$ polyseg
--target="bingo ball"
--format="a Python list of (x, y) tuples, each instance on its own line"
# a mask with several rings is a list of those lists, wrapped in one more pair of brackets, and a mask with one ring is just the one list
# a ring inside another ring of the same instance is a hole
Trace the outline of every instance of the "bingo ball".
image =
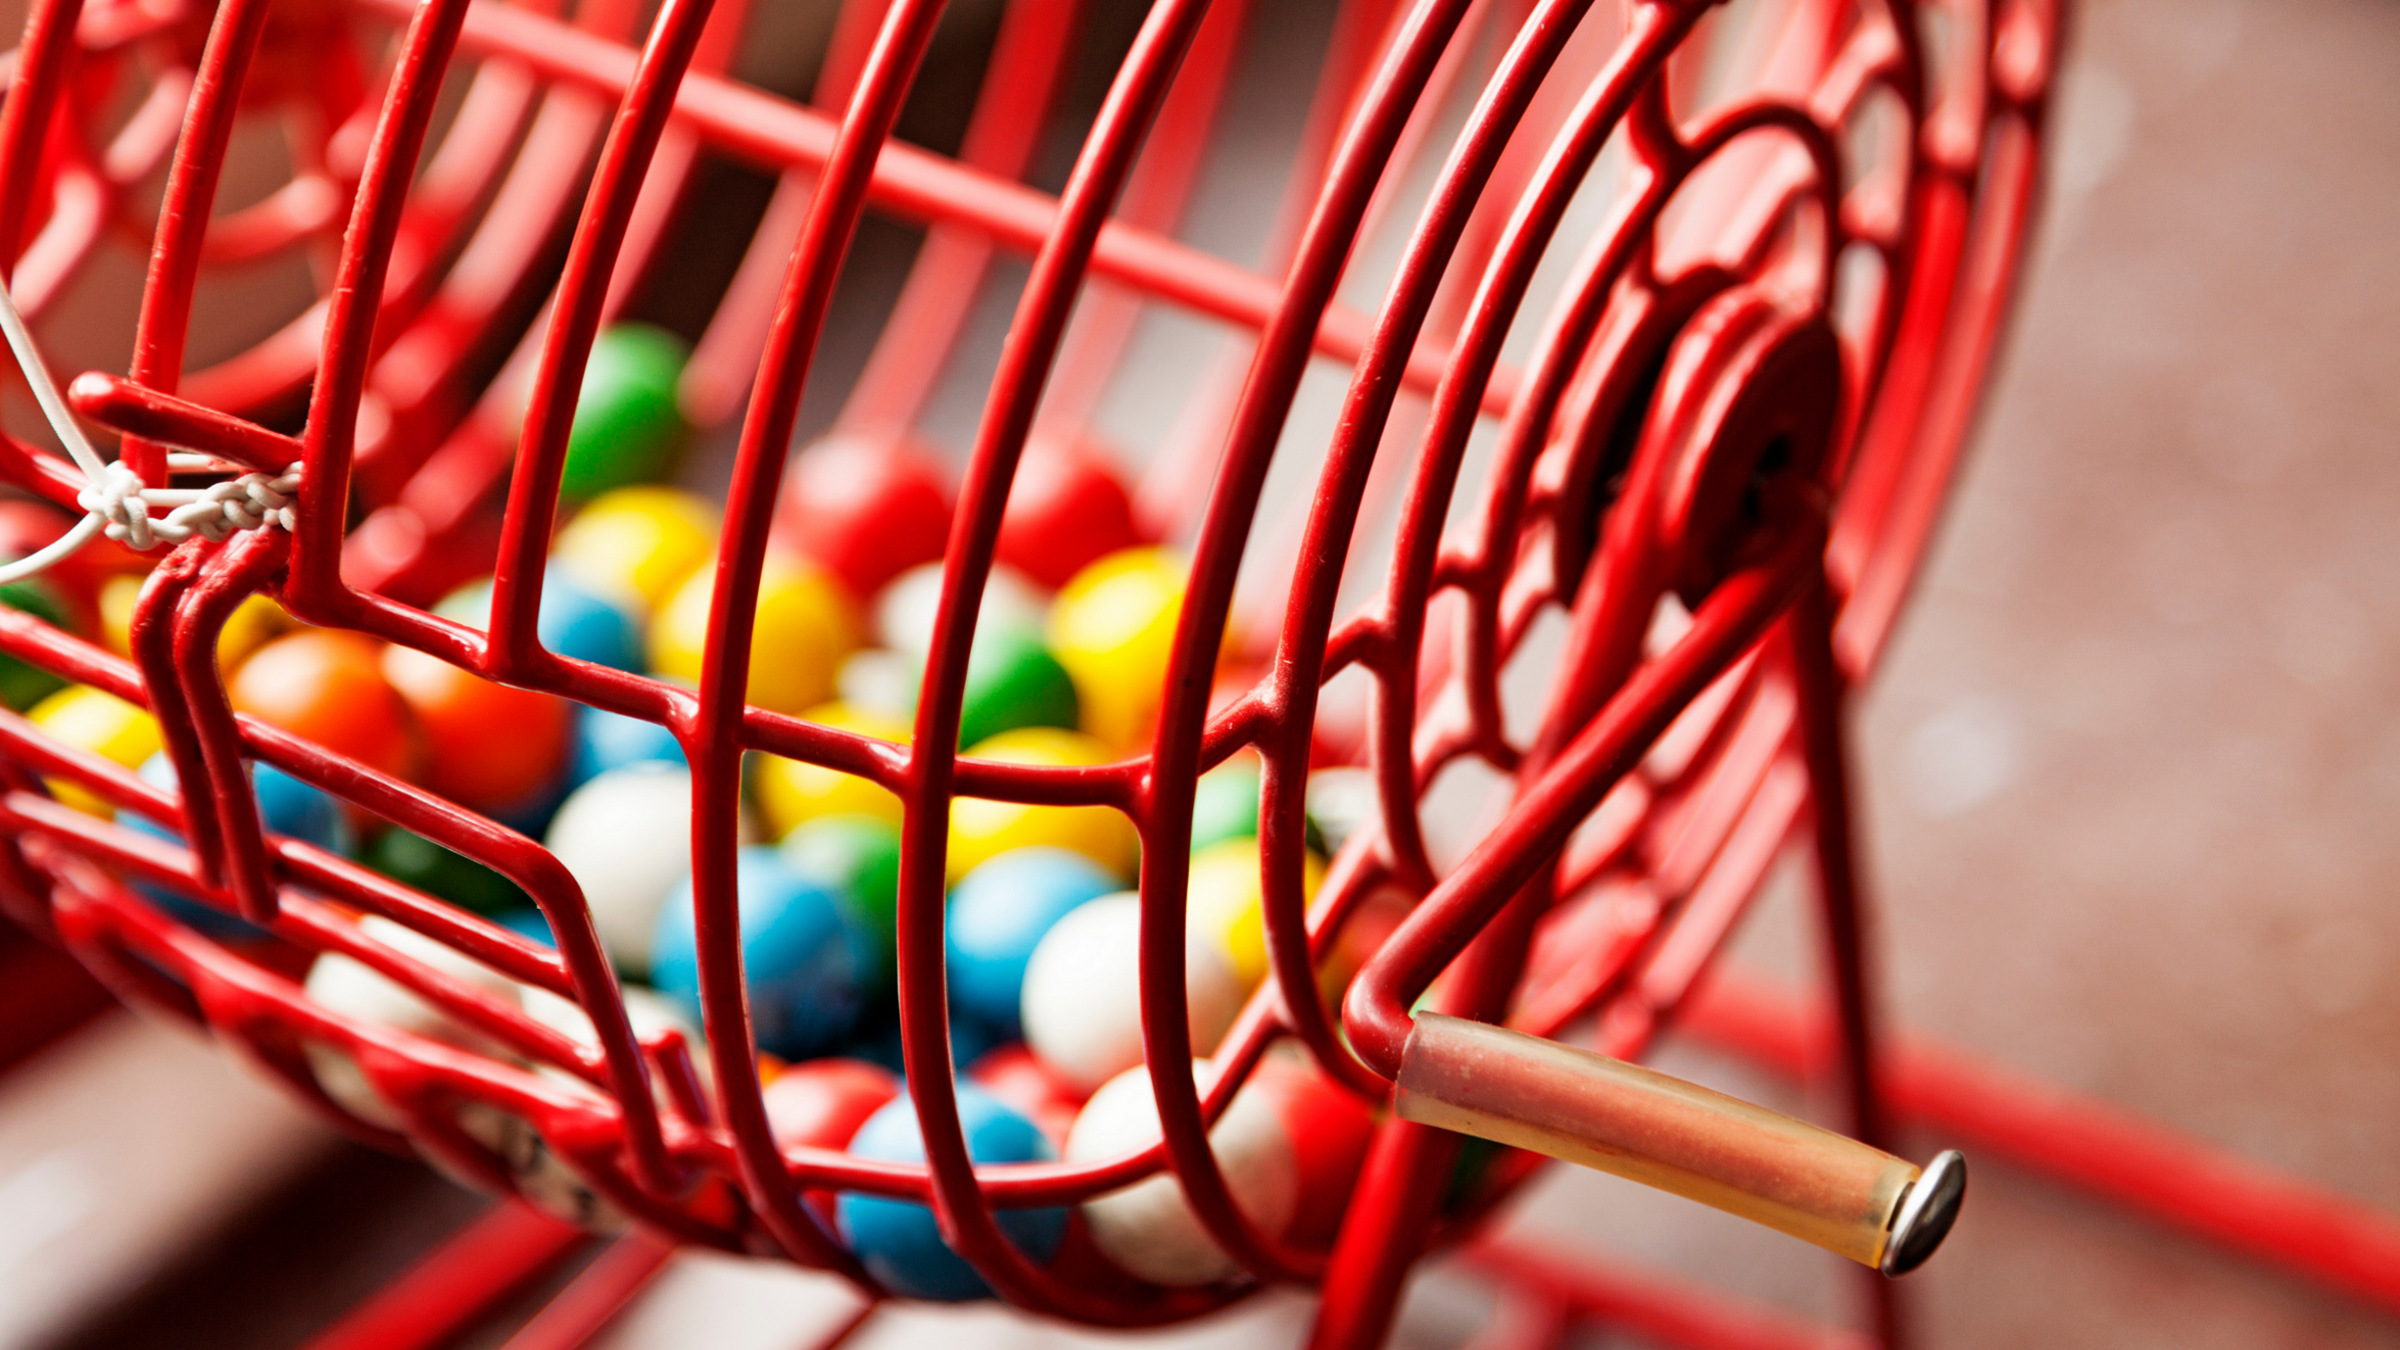
[(818, 441), (796, 456), (778, 522), (785, 536), (804, 554), (817, 560), (860, 596), (871, 595), (907, 568), (942, 558), (949, 534), (952, 509), (944, 476), (917, 451), (901, 442), (876, 442), (840, 437)]
[[(637, 622), (623, 607), (602, 596), (561, 569), (546, 574), (536, 616), (536, 636), (543, 648), (566, 658), (636, 673), (642, 671), (642, 642)], [(488, 577), (454, 592), (437, 606), (436, 614), (488, 632), (492, 583)]]
[(615, 489), (595, 497), (557, 534), (551, 555), (558, 570), (598, 595), (641, 615), (650, 613), (707, 562), (714, 550), (720, 520), (715, 506), (695, 494), (667, 487), (638, 486)]
[[(303, 988), (308, 997), (326, 1011), (351, 1021), (400, 1031), (485, 1054), (505, 1053), (496, 1042), (461, 1023), (411, 990), (364, 963), (339, 952), (325, 952), (312, 962)], [(514, 1002), (522, 986), (439, 942), (380, 916), (369, 915), (358, 921), (360, 934), (421, 964)], [(338, 1105), (361, 1120), (395, 1132), (405, 1127), (401, 1114), (385, 1101), (347, 1052), (313, 1039), (302, 1046), (320, 1088)]]
[[(1020, 1010), (1025, 1043), (1069, 1090), (1086, 1093), (1144, 1061), (1138, 965), (1140, 901), (1137, 893), (1122, 892), (1080, 905), (1055, 924), (1036, 947), (1025, 973)], [(1204, 941), (1192, 940), (1185, 945), (1186, 1011), (1194, 1053), (1212, 1051), (1238, 1015), (1245, 994), (1227, 957)]]
[[(24, 712), (61, 689), (68, 683), (62, 677), (11, 654), (0, 652), (0, 700), (14, 711)], [(0, 603), (63, 631), (72, 631), (66, 606), (55, 589), (37, 577), (0, 585)]]
[(495, 683), (427, 653), (392, 645), (382, 653), (382, 672), (413, 714), (425, 752), (424, 782), (433, 790), (467, 807), (488, 812), (520, 807), (556, 786), (565, 774), (575, 706), (551, 694)]
[[(1234, 838), (1198, 851), (1190, 861), (1187, 913), (1194, 932), (1227, 956), (1243, 989), (1254, 988), (1268, 974), (1269, 962), (1264, 933), (1259, 843), (1255, 838)], [(1304, 902), (1314, 900), (1324, 868), (1313, 855), (1303, 856), (1302, 894)]]
[(1004, 732), (1030, 727), (1076, 728), (1079, 705), (1075, 685), (1066, 670), (1044, 644), (1037, 630), (1029, 626), (1005, 625), (987, 632), (979, 632), (969, 660), (963, 692), (959, 741), (962, 746), (983, 743)]
[(1219, 766), (1197, 779), (1192, 811), (1191, 848), (1195, 854), (1218, 842), (1257, 837), (1262, 786), (1261, 774), (1254, 756), (1244, 755)]
[[(43, 699), (28, 714), (29, 721), (50, 738), (130, 769), (136, 769), (162, 748), (160, 730), (154, 718), (143, 709), (96, 688), (79, 685), (64, 688)], [(113, 807), (93, 793), (68, 780), (53, 778), (44, 780), (51, 793), (61, 803), (103, 818), (113, 817)]]
[[(348, 819), (339, 802), (329, 794), (273, 766), (254, 762), (246, 765), (262, 826), (267, 832), (301, 840), (333, 852), (347, 854), (355, 843)], [(146, 782), (170, 790), (178, 789), (177, 776), (171, 760), (162, 751), (143, 763), (139, 773)]]
[(622, 972), (637, 978), (649, 970), (661, 909), (689, 875), (692, 786), (689, 773), (679, 765), (636, 764), (599, 775), (570, 794), (554, 816), (543, 842), (579, 883), (603, 947)]
[[(1132, 1185), (1094, 1197), (1081, 1207), (1095, 1246), (1115, 1264), (1137, 1277), (1166, 1286), (1197, 1286), (1237, 1275), (1239, 1268), (1202, 1226), (1172, 1172), (1164, 1170)], [(1280, 1237), (1293, 1218), (1301, 1184), (1293, 1145), (1283, 1116), (1259, 1094), (1239, 1091), (1208, 1133), (1210, 1147), (1238, 1209), (1271, 1241)], [(1085, 1104), (1069, 1134), (1063, 1155), (1069, 1163), (1098, 1163), (1152, 1146), (1162, 1135), (1148, 1069), (1137, 1066), (1110, 1080)], [(1214, 1077), (1212, 1065), (1198, 1060), (1193, 1073), (1203, 1093)]]
[[(998, 854), (1035, 845), (1064, 848), (1083, 854), (1120, 879), (1131, 879), (1139, 859), (1139, 837), (1130, 820), (1109, 806), (1049, 806), (961, 797), (952, 803), (947, 868), (953, 882)], [(966, 750), (969, 757), (1012, 763), (1060, 766), (1100, 765), (1111, 759), (1106, 746), (1088, 736), (1056, 728), (1028, 727), (1003, 733)]]
[(996, 1046), (973, 1060), (965, 1072), (969, 1080), (1040, 1126), (1047, 1138), (1063, 1142), (1080, 1109), (1083, 1097), (1070, 1094), (1032, 1052), (1019, 1042)]
[(687, 763), (683, 748), (672, 732), (660, 724), (586, 705), (577, 705), (573, 751), (568, 783), (576, 787), (606, 772), (646, 763), (660, 763), (683, 767)]
[[(770, 846), (741, 847), (736, 856), (741, 952), (756, 1043), (760, 1049), (790, 1060), (805, 1059), (840, 1046), (856, 1026), (875, 962), (876, 940), (850, 920), (842, 905), (823, 888), (793, 873)], [(661, 909), (650, 953), (652, 985), (679, 1004), (693, 1021), (702, 1020), (693, 890), (688, 878), (673, 891)]]
[(852, 1058), (828, 1057), (788, 1066), (765, 1084), (762, 1094), (771, 1133), (780, 1148), (843, 1149), (869, 1118), (900, 1094), (902, 1080), (879, 1065)]
[(1027, 449), (1010, 489), (997, 541), (997, 557), (1046, 588), (1056, 589), (1096, 558), (1140, 543), (1130, 496), (1115, 472), (1095, 452), (1039, 440)]
[(567, 499), (578, 500), (662, 476), (670, 468), (685, 426), (677, 405), (677, 387), (690, 349), (680, 338), (659, 328), (639, 323), (616, 323), (597, 335), (584, 371), (562, 468), (560, 490)]
[(221, 670), (232, 671), (267, 642), (298, 627), (297, 622), (271, 597), (261, 594), (251, 594), (238, 605), (220, 630), (217, 648), (217, 661)]
[[(769, 710), (797, 715), (832, 698), (841, 661), (859, 644), (859, 623), (850, 598), (838, 579), (811, 561), (770, 556), (761, 582), (753, 622), (747, 701)], [(702, 672), (714, 579), (713, 570), (696, 571), (668, 600), (653, 620), (649, 636), (650, 665), (655, 674), (696, 684)]]
[[(844, 1053), (884, 1066), (896, 1074), (906, 1074), (906, 1052), (897, 1003), (886, 999)], [(953, 1013), (946, 1023), (947, 1044), (952, 1067), (957, 1070), (976, 1061), (999, 1045), (998, 1034), (980, 1021)]]
[[(876, 600), (874, 616), (878, 638), (884, 647), (914, 659), (911, 666), (921, 664), (931, 647), (943, 582), (942, 564), (928, 563), (907, 570), (883, 589)], [(1039, 627), (1048, 608), (1037, 589), (1016, 570), (996, 564), (987, 576), (977, 618), (977, 633), (1004, 627)]]
[(778, 847), (783, 861), (793, 872), (825, 889), (843, 905), (853, 923), (874, 936), (877, 950), (876, 978), (868, 987), (879, 993), (890, 984), (896, 923), (896, 901), (901, 848), (898, 831), (882, 818), (860, 815), (835, 815), (808, 820), (785, 836)]
[(463, 908), (486, 915), (504, 914), (531, 903), (520, 886), (494, 869), (409, 830), (394, 826), (384, 830), (369, 842), (360, 860), (372, 870)]
[(870, 714), (906, 724), (913, 720), (922, 668), (916, 658), (884, 648), (861, 648), (845, 659), (836, 676), (837, 701)]
[[(834, 815), (870, 815), (898, 825), (903, 817), (900, 799), (872, 781), (815, 764), (763, 754), (753, 759), (748, 785), (768, 837), (778, 840), (807, 820)], [(807, 722), (904, 745), (912, 735), (910, 725), (838, 702), (814, 707), (802, 716)]]
[(1007, 1040), (1021, 1035), (1020, 1011), (1027, 966), (1044, 934), (1075, 908), (1119, 889), (1116, 879), (1081, 854), (1053, 847), (1032, 847), (999, 854), (969, 872), (949, 894), (945, 930), (945, 949), (951, 1005), (955, 1013), (976, 1019)]
[[(136, 589), (156, 560), (100, 535), (51, 565), (38, 578), (39, 583), (67, 605), (74, 629), (82, 629), (93, 621), (100, 591), (111, 581), (124, 577), (134, 581)], [(49, 502), (28, 497), (0, 501), (0, 558), (12, 560), (30, 555), (58, 539), (77, 523), (82, 513), (71, 513)]]
[(270, 641), (253, 653), (228, 680), (228, 692), (233, 708), (390, 776), (408, 777), (418, 760), (418, 747), (407, 704), (386, 677), (380, 644), (355, 633), (307, 628)]
[[(622, 1231), (629, 1222), (621, 1210), (598, 1191), (576, 1165), (560, 1154), (533, 1124), (513, 1114), (501, 1114), (496, 1121), (500, 1152), (519, 1196), (536, 1209), (567, 1224), (605, 1235)], [(644, 989), (621, 989), (628, 1022), (638, 1042), (652, 1042), (670, 1030), (682, 1036), (704, 1091), (709, 1083), (709, 1063), (701, 1033), (673, 1005)], [(531, 1020), (558, 1032), (583, 1048), (596, 1050), (601, 1043), (591, 1018), (580, 1004), (541, 988), (523, 987), (522, 1006)], [(553, 1086), (598, 1099), (593, 1085), (581, 1077), (550, 1065), (537, 1065), (534, 1072)], [(663, 1113), (672, 1101), (665, 1085), (652, 1078), (653, 1096)]]
[[(837, 1223), (843, 1240), (878, 1281), (897, 1294), (918, 1299), (956, 1302), (988, 1297), (991, 1291), (979, 1274), (943, 1241), (934, 1213), (925, 1205), (846, 1191), (837, 1202)], [(970, 1158), (979, 1163), (1047, 1162), (1055, 1155), (1037, 1126), (970, 1083), (959, 1083), (956, 1090), (959, 1114)], [(922, 1162), (926, 1154), (912, 1101), (902, 1094), (872, 1115), (848, 1144), (854, 1157), (879, 1161)], [(1061, 1208), (999, 1210), (997, 1224), (1013, 1245), (1037, 1264), (1049, 1260), (1064, 1236), (1068, 1214)]]
[(1367, 1103), (1331, 1080), (1303, 1053), (1287, 1053), (1288, 1043), (1262, 1058), (1235, 1104), (1257, 1098), (1273, 1109), (1281, 1120), (1297, 1164), (1298, 1198), (1286, 1239), (1316, 1251), (1329, 1247), (1339, 1230), (1375, 1130), (1375, 1112)]
[(1171, 656), (1185, 584), (1185, 565), (1163, 548), (1135, 548), (1108, 554), (1076, 573), (1062, 588), (1049, 614), (1049, 648), (1073, 678), (1084, 729), (1115, 750), (1128, 751), (1146, 743), (1152, 735)]

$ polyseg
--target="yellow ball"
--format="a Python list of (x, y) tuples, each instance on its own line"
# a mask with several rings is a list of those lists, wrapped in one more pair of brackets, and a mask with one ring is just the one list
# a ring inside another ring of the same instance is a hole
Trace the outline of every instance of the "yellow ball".
[[(952, 882), (999, 853), (1032, 846), (1059, 847), (1083, 854), (1126, 881), (1132, 878), (1139, 861), (1139, 837), (1129, 818), (1106, 806), (1063, 807), (960, 798), (951, 807), (947, 873)], [(979, 743), (966, 752), (968, 757), (1014, 763), (1063, 766), (1104, 764), (1113, 758), (1107, 746), (1090, 736), (1057, 728), (1033, 727), (1005, 732)]]
[[(750, 780), (753, 799), (768, 838), (779, 841), (802, 823), (823, 816), (863, 813), (898, 825), (903, 817), (900, 799), (868, 780), (797, 760), (761, 755), (753, 763)], [(809, 722), (903, 744), (911, 740), (911, 727), (903, 722), (837, 702), (817, 706), (802, 715)]]
[(130, 656), (130, 627), (138, 598), (146, 577), (138, 575), (120, 574), (109, 577), (101, 584), (96, 597), (96, 606), (104, 643), (119, 655)]
[[(217, 650), (219, 668), (229, 673), (261, 645), (300, 625), (276, 602), (264, 594), (253, 594), (242, 601), (221, 629)], [(131, 575), (110, 576), (100, 587), (96, 603), (104, 644), (121, 655), (130, 655), (130, 628), (136, 603), (146, 577)]]
[(667, 601), (713, 555), (719, 527), (717, 508), (694, 494), (666, 487), (636, 486), (607, 491), (592, 499), (555, 538), (552, 559), (564, 571), (604, 597), (644, 613)]
[(220, 669), (230, 671), (268, 641), (300, 626), (277, 602), (264, 594), (253, 594), (240, 603), (221, 630), (217, 648)]
[[(1257, 839), (1245, 836), (1206, 847), (1192, 857), (1186, 910), (1189, 930), (1223, 951), (1244, 989), (1254, 989), (1268, 972), (1269, 960), (1263, 930), (1263, 896), (1260, 880), (1260, 851)], [(1313, 900), (1323, 877), (1323, 864), (1312, 854), (1304, 854), (1303, 898)]]
[[(853, 603), (840, 582), (811, 561), (770, 557), (762, 579), (755, 615), (747, 699), (762, 708), (796, 715), (833, 697), (840, 663), (858, 646), (860, 626)], [(713, 569), (695, 572), (655, 616), (649, 636), (649, 658), (655, 674), (696, 683), (700, 678), (714, 578)]]
[(1050, 647), (1075, 683), (1084, 729), (1119, 753), (1139, 749), (1153, 734), (1183, 596), (1186, 570), (1181, 560), (1166, 550), (1146, 547), (1122, 550), (1095, 561), (1071, 578), (1055, 599), (1049, 619)]
[[(54, 740), (95, 754), (130, 769), (137, 768), (163, 747), (159, 727), (150, 713), (101, 690), (87, 686), (71, 686), (48, 697), (29, 712), (29, 719)], [(102, 818), (113, 818), (113, 807), (82, 787), (58, 778), (46, 781), (53, 795), (63, 803)]]

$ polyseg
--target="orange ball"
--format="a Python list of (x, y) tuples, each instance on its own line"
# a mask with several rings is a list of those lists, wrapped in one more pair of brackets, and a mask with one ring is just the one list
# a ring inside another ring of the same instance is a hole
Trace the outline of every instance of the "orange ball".
[(379, 660), (382, 644), (358, 634), (309, 628), (281, 637), (258, 648), (230, 678), (228, 692), (234, 708), (334, 752), (394, 776), (408, 776), (417, 761), (417, 743), (406, 704), (387, 681)]
[(495, 683), (413, 648), (391, 646), (382, 653), (382, 672), (414, 714), (429, 760), (424, 777), (425, 785), (461, 804), (480, 810), (498, 810), (518, 806), (558, 779), (566, 764), (573, 728), (570, 704), (553, 695)]

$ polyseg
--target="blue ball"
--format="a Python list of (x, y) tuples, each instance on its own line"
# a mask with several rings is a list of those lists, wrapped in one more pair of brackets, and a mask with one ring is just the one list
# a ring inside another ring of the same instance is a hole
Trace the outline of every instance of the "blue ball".
[(585, 705), (578, 709), (577, 731), (569, 782), (577, 787), (604, 772), (643, 762), (687, 763), (681, 745), (663, 725)]
[[(888, 1068), (895, 1074), (904, 1075), (906, 1071), (896, 1005), (879, 1010), (843, 1054)], [(951, 1058), (954, 1067), (963, 1069), (991, 1050), (1016, 1038), (1003, 1036), (977, 1019), (958, 1015), (954, 1009), (950, 1024)]]
[(642, 636), (635, 621), (627, 613), (554, 569), (545, 574), (542, 599), (537, 618), (537, 633), (543, 645), (560, 655), (638, 674), (644, 669)]
[[(841, 1236), (871, 1274), (893, 1292), (912, 1298), (957, 1302), (991, 1296), (985, 1280), (942, 1240), (935, 1216), (927, 1206), (876, 1196), (843, 1192), (835, 1207)], [(1049, 1162), (1055, 1155), (1036, 1125), (979, 1089), (964, 1082), (957, 1084), (958, 1106), (970, 1157), (980, 1163)], [(854, 1157), (886, 1161), (923, 1161), (925, 1154), (912, 1100), (904, 1093), (868, 1119), (848, 1145)], [(1035, 1263), (1046, 1262), (1055, 1253), (1068, 1223), (1064, 1208), (999, 1210), (997, 1223), (1012, 1243)]]
[(529, 905), (511, 908), (491, 917), (498, 926), (539, 943), (554, 948), (558, 945), (546, 918), (538, 908)]
[[(643, 672), (643, 645), (639, 626), (631, 615), (553, 568), (545, 574), (536, 623), (537, 638), (546, 649), (563, 656), (634, 673)], [(455, 591), (440, 603), (436, 612), (453, 620), (488, 630), (492, 583), (488, 577)]]
[[(347, 816), (339, 802), (329, 794), (270, 765), (254, 762), (248, 766), (254, 798), (265, 830), (311, 843), (330, 851), (348, 854), (356, 842)], [(179, 786), (172, 760), (162, 751), (145, 761), (138, 772), (143, 779), (154, 786), (172, 790)], [(180, 838), (170, 832), (162, 837)]]
[[(826, 1054), (845, 1043), (858, 1023), (874, 956), (873, 936), (860, 930), (832, 894), (790, 870), (771, 846), (749, 846), (737, 853), (737, 880), (743, 960), (757, 1047), (792, 1061)], [(701, 1017), (692, 884), (688, 878), (669, 896), (660, 913), (651, 959), (651, 982), (697, 1022)]]
[(266, 829), (346, 855), (355, 847), (354, 832), (340, 803), (329, 794), (270, 765), (255, 763), (250, 771), (253, 789)]
[[(246, 940), (266, 936), (266, 931), (235, 915), (195, 900), (164, 887), (143, 883), (134, 883), (134, 890), (167, 915), (204, 936), (221, 942)], [(116, 819), (119, 824), (134, 832), (180, 845), (185, 842), (180, 833), (143, 816), (129, 812), (121, 812)]]
[(1117, 881), (1082, 854), (1060, 848), (1030, 847), (999, 854), (970, 871), (949, 894), (945, 933), (949, 993), (954, 1011), (988, 1026), (1004, 1041), (1021, 1038), (1020, 1005), (1026, 968), (1036, 946), (1058, 921), (1081, 904), (1121, 889)]

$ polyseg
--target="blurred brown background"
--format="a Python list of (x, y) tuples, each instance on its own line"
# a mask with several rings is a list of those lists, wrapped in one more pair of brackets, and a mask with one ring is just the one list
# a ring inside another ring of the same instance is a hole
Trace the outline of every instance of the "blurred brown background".
[[(2400, 7), (2385, 0), (2095, 0), (2080, 7), (2056, 121), (2053, 186), (1979, 439), (1917, 600), (1866, 704), (1862, 751), (1889, 1007), (1904, 1025), (2141, 1112), (2351, 1197), (2400, 1211), (2400, 786), (2400, 260)], [(1957, 1238), (1908, 1288), (1930, 1346), (2289, 1347), (2400, 1345), (2400, 1326), (1998, 1166), (1982, 1166)], [(40, 1339), (76, 1347), (294, 1344), (474, 1206), (424, 1171), (343, 1150), (245, 1219), (194, 1209), (83, 1215), (74, 1222), (219, 1234), (197, 1264), (167, 1265), (137, 1291), (98, 1298), (102, 1320)], [(1853, 1289), (1836, 1262), (1742, 1225), (1587, 1173), (1555, 1170), (1508, 1221), (1809, 1312), (1847, 1317)], [(603, 1344), (782, 1346), (840, 1311), (844, 1295), (805, 1276), (690, 1262)], [(1056, 1343), (1056, 1331), (992, 1309), (889, 1318), (865, 1345)], [(1489, 1306), (1473, 1284), (1435, 1268), (1410, 1304), (1399, 1343), (1450, 1346), (1471, 1337)], [(6, 1128), (86, 1039), (0, 1085), (0, 1254), (33, 1261), (6, 1218), (30, 1167)], [(1289, 1344), (1308, 1312), (1298, 1295), (1272, 1295), (1225, 1319), (1147, 1344)], [(1738, 960), (1798, 979), (1812, 939), (1784, 893), (1743, 934)], [(1671, 1050), (1669, 1066), (1789, 1107), (1806, 1103), (1729, 1063)], [(0, 1271), (0, 1340), (9, 1306), (33, 1287)], [(194, 1085), (231, 1075), (198, 1058)]]

